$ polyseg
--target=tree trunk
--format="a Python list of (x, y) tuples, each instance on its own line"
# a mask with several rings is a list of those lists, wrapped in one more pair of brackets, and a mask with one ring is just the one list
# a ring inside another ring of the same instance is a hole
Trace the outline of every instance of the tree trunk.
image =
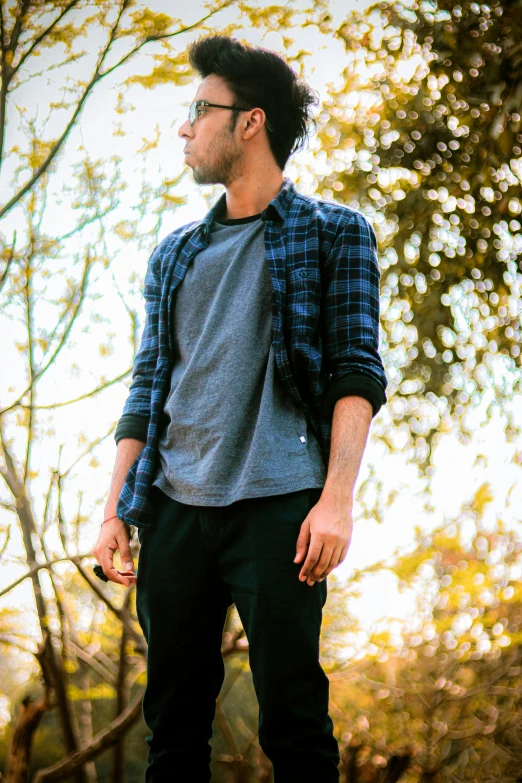
[(423, 772), (420, 778), (419, 783), (439, 783), (440, 779), (440, 775), (439, 771), (423, 771)]
[[(120, 641), (118, 675), (116, 689), (117, 693), (116, 698), (115, 717), (121, 714), (128, 704), (129, 698), (129, 694), (126, 685), (127, 664), (125, 651), (128, 639), (127, 627), (123, 623)], [(125, 760), (124, 747), (125, 735), (121, 735), (120, 740), (114, 745), (112, 772), (112, 783), (125, 783)], [(130, 591), (126, 591), (123, 610), (127, 609), (130, 597)]]
[[(43, 637), (43, 648), (39, 657), (44, 678), (48, 687), (53, 689), (56, 697), (66, 750), (70, 753), (79, 750), (79, 741), (74, 720), (74, 714), (67, 695), (65, 677), (61, 659), (55, 650), (48, 627), (48, 619), (46, 607), (39, 582), (38, 571), (31, 574), (37, 612)], [(32, 536), (38, 537), (29, 501), (23, 487), (18, 483), (14, 469), (14, 465), (11, 466), (7, 450), (5, 450), (6, 461), (10, 467), (14, 486), (10, 487), (15, 495), (17, 511), (20, 522), (28, 566), (31, 568), (37, 565), (36, 552), (33, 542)], [(74, 779), (75, 783), (89, 783), (85, 770), (81, 768), (75, 771)], [(32, 733), (26, 737), (30, 743), (33, 735)], [(30, 755), (30, 746), (26, 751)]]
[[(81, 701), (80, 731), (82, 747), (89, 745), (92, 740), (92, 703), (90, 698), (86, 698)], [(85, 769), (89, 783), (97, 783), (98, 779), (95, 763), (92, 760), (85, 763)], [(82, 676), (81, 681), (82, 690), (88, 691), (91, 684), (91, 679), (89, 671), (85, 671)]]
[(43, 716), (48, 709), (47, 694), (41, 699), (35, 702), (28, 696), (23, 699), (13, 728), (7, 756), (6, 783), (24, 783), (28, 780), (30, 757), (33, 736)]
[(34, 734), (45, 712), (50, 708), (51, 676), (46, 654), (49, 638), (49, 632), (45, 629), (43, 633), (43, 639), (38, 645), (35, 655), (41, 666), (44, 686), (44, 693), (42, 698), (35, 703), (29, 695), (25, 697), (22, 702), (12, 731), (7, 754), (7, 760), (6, 783), (26, 783), (28, 779), (32, 743)]
[(408, 752), (393, 755), (389, 758), (382, 783), (398, 783), (404, 772), (410, 767), (412, 760), (412, 755)]

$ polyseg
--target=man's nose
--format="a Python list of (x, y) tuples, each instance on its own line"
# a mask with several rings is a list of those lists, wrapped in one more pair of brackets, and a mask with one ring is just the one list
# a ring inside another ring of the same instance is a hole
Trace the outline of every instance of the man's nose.
[(178, 131), (178, 134), (180, 138), (182, 138), (189, 135), (191, 130), (191, 126), (188, 117), (187, 119), (180, 127)]

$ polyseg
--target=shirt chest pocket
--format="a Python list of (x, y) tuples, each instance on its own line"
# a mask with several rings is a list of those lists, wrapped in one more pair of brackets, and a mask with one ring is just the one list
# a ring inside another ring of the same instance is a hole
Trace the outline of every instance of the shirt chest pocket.
[(310, 265), (302, 265), (292, 270), (289, 277), (287, 294), (288, 314), (291, 320), (291, 327), (300, 330), (314, 329), (321, 312), (322, 283), (319, 267)]

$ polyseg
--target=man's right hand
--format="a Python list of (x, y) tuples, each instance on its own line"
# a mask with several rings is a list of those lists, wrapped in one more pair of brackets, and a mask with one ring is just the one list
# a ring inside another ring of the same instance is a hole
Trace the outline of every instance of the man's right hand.
[[(130, 469), (145, 446), (145, 442), (132, 438), (125, 437), (118, 440), (117, 454), (110, 488), (104, 510), (104, 517), (107, 521), (102, 523), (99, 536), (93, 551), (95, 557), (108, 579), (128, 587), (137, 581), (133, 568), (133, 562), (130, 547), (130, 535), (124, 522), (114, 516), (118, 499), (126, 478)], [(118, 571), (113, 564), (114, 553), (119, 550), (124, 571)]]
[[(115, 517), (102, 524), (99, 536), (93, 551), (94, 556), (109, 580), (129, 587), (137, 581), (133, 568), (133, 561), (130, 546), (130, 540), (125, 523)], [(118, 550), (125, 570), (121, 571), (115, 568), (113, 563), (114, 553)]]

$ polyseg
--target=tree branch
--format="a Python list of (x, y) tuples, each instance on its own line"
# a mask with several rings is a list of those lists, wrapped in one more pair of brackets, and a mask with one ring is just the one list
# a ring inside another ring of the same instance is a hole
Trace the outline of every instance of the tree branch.
[[(44, 366), (34, 373), (29, 384), (16, 401), (5, 409), (0, 412), (1, 415), (16, 406), (18, 406), (27, 393), (30, 392), (34, 385), (43, 375), (55, 360), (60, 351), (63, 347), (75, 321), (85, 298), (87, 286), (87, 282), (91, 264), (89, 254), (87, 253), (81, 280), (78, 289), (75, 293), (81, 293), (77, 304), (72, 306), (72, 313), (69, 322), (66, 326), (58, 344), (52, 355)], [(71, 308), (67, 307), (63, 315)]]
[[(21, 583), (27, 578), (32, 576), (41, 569), (47, 569), (55, 563), (72, 560), (72, 556), (65, 556), (63, 557), (58, 557), (40, 564), (37, 564), (32, 567), (25, 573), (0, 591), (0, 598), (5, 595)], [(91, 553), (76, 557), (81, 558), (92, 557)]]
[(21, 188), (0, 210), (1, 219), (12, 207), (16, 205), (46, 171), (62, 146), (76, 122), (88, 97), (96, 84), (127, 61), (146, 44), (153, 42), (159, 42), (180, 34), (194, 29), (201, 25), (218, 12), (233, 5), (237, 0), (228, 0), (193, 24), (171, 33), (148, 37), (121, 59), (113, 66), (102, 72), (101, 68), (112, 46), (122, 14), (127, 4), (124, 0), (115, 24), (112, 28), (109, 38), (91, 79), (85, 88), (71, 117), (63, 132), (51, 149), (46, 159), (27, 182)]
[[(16, 242), (16, 238), (17, 234), (15, 229), (13, 232), (13, 240), (11, 245), (9, 254), (7, 260), (6, 265), (0, 277), (0, 292), (8, 278), (8, 273), (12, 262), (14, 258), (14, 250)], [(0, 162), (1, 160), (1, 147), (0, 149)], [(0, 128), (1, 126), (1, 116), (0, 118)]]
[[(36, 405), (32, 406), (32, 410), (47, 410), (65, 406), (81, 401), (90, 397), (118, 382), (124, 379), (132, 371), (132, 367), (131, 367), (113, 379), (78, 397), (71, 400), (56, 403), (48, 405)], [(26, 409), (31, 407), (20, 402), (16, 402), (4, 410), (0, 411), (0, 415), (2, 415), (16, 406)]]
[(126, 732), (136, 721), (140, 717), (143, 695), (143, 689), (122, 713), (103, 730), (96, 734), (91, 743), (80, 750), (70, 754), (52, 766), (37, 771), (32, 783), (50, 783), (51, 781), (62, 780), (72, 774), (88, 761), (96, 757), (105, 750), (115, 745)]
[(98, 661), (84, 649), (83, 649), (73, 641), (70, 638), (67, 642), (68, 647), (75, 655), (86, 663), (95, 671), (107, 682), (114, 687), (116, 683), (116, 678)]
[(24, 63), (27, 58), (31, 55), (34, 50), (52, 31), (56, 26), (72, 8), (78, 4), (79, 0), (72, 0), (62, 11), (49, 26), (48, 28), (43, 31), (40, 35), (34, 39), (28, 49), (21, 57), (18, 63), (13, 68), (13, 74), (15, 74)]

